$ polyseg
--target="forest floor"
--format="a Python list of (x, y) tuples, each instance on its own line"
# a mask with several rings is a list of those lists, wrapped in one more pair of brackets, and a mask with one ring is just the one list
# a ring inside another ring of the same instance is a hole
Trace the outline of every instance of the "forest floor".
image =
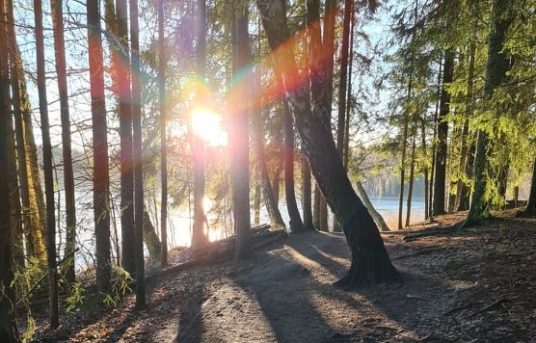
[[(257, 251), (250, 261), (237, 263), (231, 262), (200, 266), (158, 279), (148, 285), (149, 303), (145, 310), (133, 311), (133, 297), (129, 297), (120, 308), (92, 318), (79, 314), (70, 315), (70, 323), (49, 337), (49, 341), (90, 342), (392, 342), (536, 342), (536, 219), (516, 218), (514, 210), (503, 213), (485, 225), (461, 230), (440, 231), (433, 235), (403, 239), (410, 236), (396, 232), (382, 235), (393, 262), (404, 278), (404, 283), (377, 286), (350, 292), (333, 288), (332, 283), (344, 275), (349, 266), (348, 250), (342, 234), (317, 232), (292, 235), (287, 240)], [(463, 213), (438, 217), (436, 224), (414, 227), (419, 230), (463, 220)]]

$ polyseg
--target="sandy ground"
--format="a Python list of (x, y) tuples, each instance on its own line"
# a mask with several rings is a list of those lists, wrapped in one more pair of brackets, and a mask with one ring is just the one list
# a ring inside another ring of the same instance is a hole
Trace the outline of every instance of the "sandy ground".
[[(343, 235), (316, 232), (292, 236), (286, 241), (256, 252), (254, 258), (247, 262), (203, 266), (158, 280), (151, 285), (151, 297), (147, 309), (133, 313), (131, 298), (122, 307), (82, 325), (74, 332), (66, 332), (61, 340), (74, 342), (372, 342), (536, 342), (536, 220), (515, 218), (507, 215), (483, 227), (443, 233), (406, 242), (401, 234), (384, 235), (386, 245), (394, 263), (403, 276), (404, 282), (399, 284), (381, 285), (352, 292), (343, 291), (330, 286), (349, 268), (348, 251)], [(453, 222), (459, 219), (461, 215), (443, 217), (443, 222)]]

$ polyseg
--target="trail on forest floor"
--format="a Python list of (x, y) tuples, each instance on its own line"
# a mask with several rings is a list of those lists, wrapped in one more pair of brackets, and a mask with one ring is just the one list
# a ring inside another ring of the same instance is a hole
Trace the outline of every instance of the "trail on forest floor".
[[(384, 239), (391, 258), (404, 277), (404, 283), (378, 286), (351, 292), (336, 289), (330, 285), (344, 274), (349, 267), (348, 250), (342, 234), (315, 232), (290, 236), (286, 242), (258, 251), (251, 261), (198, 267), (154, 282), (148, 310), (137, 313), (132, 312), (132, 301), (125, 303), (123, 310), (116, 310), (70, 336), (69, 341), (76, 342), (370, 342), (535, 342), (536, 324), (536, 220), (509, 217), (497, 218), (486, 226), (423, 237), (407, 243), (400, 234), (386, 234)], [(456, 221), (459, 215), (439, 218), (440, 224)]]

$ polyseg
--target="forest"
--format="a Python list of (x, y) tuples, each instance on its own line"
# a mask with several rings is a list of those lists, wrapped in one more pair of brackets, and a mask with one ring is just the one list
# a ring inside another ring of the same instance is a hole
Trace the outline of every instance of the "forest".
[(0, 343), (31, 342), (535, 342), (536, 323), (536, 0), (0, 0), (0, 179), (0, 282)]

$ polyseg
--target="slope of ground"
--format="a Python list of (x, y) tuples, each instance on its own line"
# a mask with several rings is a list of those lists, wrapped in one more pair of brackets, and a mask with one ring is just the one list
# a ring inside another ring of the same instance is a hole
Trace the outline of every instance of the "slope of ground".
[[(157, 280), (151, 285), (152, 295), (147, 309), (136, 313), (132, 311), (132, 299), (127, 300), (121, 309), (112, 311), (90, 324), (80, 325), (76, 332), (63, 332), (63, 340), (74, 342), (308, 342), (536, 342), (536, 220), (516, 218), (507, 214), (484, 226), (444, 232), (406, 242), (402, 234), (391, 234), (384, 236), (391, 258), (404, 277), (404, 283), (378, 286), (351, 292), (335, 289), (330, 285), (343, 275), (349, 266), (348, 252), (343, 235), (328, 233), (310, 233), (291, 236), (286, 242), (258, 251), (251, 261), (199, 267)], [(455, 222), (461, 215), (441, 217), (442, 222)]]

